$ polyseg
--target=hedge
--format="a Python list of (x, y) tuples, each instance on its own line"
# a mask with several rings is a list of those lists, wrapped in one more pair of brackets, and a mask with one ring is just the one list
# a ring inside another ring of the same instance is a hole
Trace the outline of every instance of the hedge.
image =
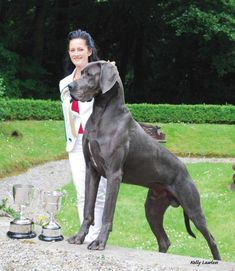
[(151, 104), (131, 104), (127, 106), (135, 119), (141, 122), (148, 122), (175, 123), (179, 122), (192, 123), (207, 123), (230, 124), (235, 124), (235, 106), (231, 105), (208, 105), (204, 104), (192, 105), (177, 105), (161, 104), (157, 105)]
[(56, 120), (62, 120), (63, 118), (61, 105), (60, 101), (43, 100), (23, 99), (9, 99), (5, 100), (0, 98), (0, 119), (3, 120), (45, 120), (51, 119)]
[[(203, 104), (197, 105), (183, 105), (155, 104), (126, 104), (135, 119), (140, 122), (146, 122), (155, 123), (153, 122), (167, 123), (171, 122), (175, 123), (179, 122), (192, 123), (202, 123), (235, 124), (235, 105), (207, 105)], [(60, 101), (42, 100), (20, 99), (0, 99), (0, 120), (28, 120), (32, 119), (39, 120), (49, 120), (47, 119), (59, 120), (63, 120), (62, 110)]]

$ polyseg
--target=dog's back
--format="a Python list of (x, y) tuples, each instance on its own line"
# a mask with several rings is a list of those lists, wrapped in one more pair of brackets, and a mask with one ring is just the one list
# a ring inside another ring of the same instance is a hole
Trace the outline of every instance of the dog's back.
[[(175, 156), (165, 148), (156, 140), (147, 134), (137, 122), (133, 120), (133, 121), (129, 130), (129, 145), (128, 154), (125, 161), (124, 166), (124, 173), (123, 182), (141, 185), (148, 187), (150, 187), (155, 183), (161, 183), (166, 185), (170, 185), (174, 181), (176, 176), (182, 172), (182, 174), (187, 174), (187, 171), (183, 163)], [(171, 164), (171, 167), (168, 165)]]

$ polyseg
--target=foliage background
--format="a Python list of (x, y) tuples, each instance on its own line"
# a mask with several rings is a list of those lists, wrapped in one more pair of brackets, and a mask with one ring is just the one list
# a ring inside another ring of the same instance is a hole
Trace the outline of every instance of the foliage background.
[(234, 103), (235, 99), (234, 91), (235, 79), (235, 33), (235, 0), (209, 0), (205, 1), (193, 0), (108, 0), (104, 1), (90, 0), (29, 0), (21, 1), (1, 0), (0, 5), (0, 96), (11, 97), (53, 99), (59, 99), (58, 82), (63, 76), (63, 64), (66, 48), (66, 38), (69, 31), (79, 28), (86, 30), (91, 33), (97, 44), (101, 58), (115, 60), (125, 87), (126, 97), (127, 102), (176, 103), (208, 103), (217, 104)]

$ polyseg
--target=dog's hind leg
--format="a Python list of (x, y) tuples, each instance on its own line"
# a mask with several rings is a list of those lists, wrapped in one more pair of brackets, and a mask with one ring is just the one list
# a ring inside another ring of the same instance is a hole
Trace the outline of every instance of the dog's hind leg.
[(170, 242), (168, 237), (164, 229), (163, 224), (164, 213), (170, 204), (170, 201), (167, 196), (164, 192), (157, 192), (152, 189), (149, 189), (147, 197), (145, 204), (145, 209), (146, 217), (150, 226), (150, 227), (156, 238), (158, 243), (159, 248), (159, 252), (166, 252), (170, 246)]
[(177, 191), (178, 197), (177, 197), (182, 207), (189, 218), (195, 225), (198, 230), (199, 230), (206, 240), (210, 249), (214, 259), (217, 260), (221, 260), (221, 258), (216, 244), (214, 239), (212, 235), (209, 231), (207, 226), (205, 217), (202, 210), (200, 202), (200, 198), (199, 193), (193, 182), (189, 180), (183, 186), (181, 185)]
[(206, 221), (204, 215), (201, 213), (197, 214), (195, 214), (195, 215), (191, 217), (189, 215), (189, 217), (193, 222), (197, 228), (202, 234), (206, 240), (210, 249), (214, 259), (217, 260), (221, 260), (221, 258), (216, 244), (212, 235), (209, 231), (207, 227)]

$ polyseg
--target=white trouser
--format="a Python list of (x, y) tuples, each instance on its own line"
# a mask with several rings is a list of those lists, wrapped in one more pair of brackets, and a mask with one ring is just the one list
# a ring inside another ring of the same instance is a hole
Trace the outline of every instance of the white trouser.
[[(84, 206), (85, 198), (85, 163), (82, 146), (82, 136), (80, 136), (76, 143), (72, 151), (68, 153), (72, 174), (74, 184), (76, 188), (77, 194), (77, 203), (78, 213), (80, 221), (80, 225), (83, 221)], [(95, 207), (95, 211), (94, 226), (91, 226), (87, 235), (84, 242), (90, 242), (96, 239), (100, 231), (102, 224), (102, 219), (105, 199), (106, 185), (106, 178), (101, 177), (98, 190)]]

